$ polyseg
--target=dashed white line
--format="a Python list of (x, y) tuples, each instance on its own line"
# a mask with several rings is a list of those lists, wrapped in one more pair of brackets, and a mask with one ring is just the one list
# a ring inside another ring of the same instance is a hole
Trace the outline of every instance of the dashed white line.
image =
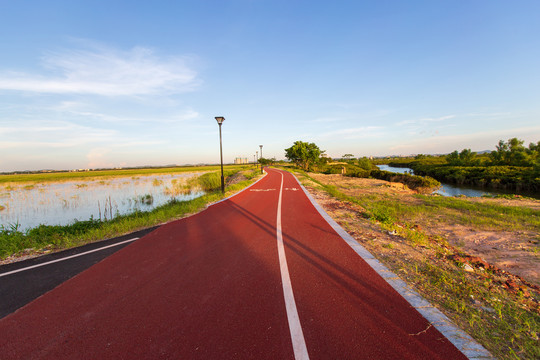
[(281, 210), (283, 186), (283, 173), (281, 173), (281, 184), (278, 203), (276, 228), (277, 238), (277, 243), (280, 267), (285, 302), (287, 315), (292, 341), (295, 360), (309, 360), (307, 349), (295, 302), (285, 254), (282, 234), (281, 219)]
[(102, 250), (116, 246), (139, 239), (140, 238), (136, 237), (131, 239), (120, 242), (99, 248), (91, 250), (81, 253), (54, 260), (34, 265), (19, 269), (4, 273), (0, 274), (0, 278), (1, 277), (28, 270), (39, 267), (59, 262), (84, 255)]

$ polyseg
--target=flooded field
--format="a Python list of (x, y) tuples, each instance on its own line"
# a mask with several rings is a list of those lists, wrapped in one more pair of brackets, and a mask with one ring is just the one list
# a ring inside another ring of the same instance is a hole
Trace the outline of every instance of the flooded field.
[(8, 183), (0, 185), (0, 226), (9, 227), (15, 224), (19, 224), (19, 229), (23, 230), (43, 224), (50, 225), (68, 225), (76, 220), (81, 221), (92, 218), (105, 220), (113, 217), (137, 211), (147, 211), (164, 204), (173, 199), (182, 200), (188, 200), (201, 196), (204, 192), (189, 188), (188, 181), (202, 173), (175, 173), (144, 176), (101, 178), (56, 182), (32, 183)]

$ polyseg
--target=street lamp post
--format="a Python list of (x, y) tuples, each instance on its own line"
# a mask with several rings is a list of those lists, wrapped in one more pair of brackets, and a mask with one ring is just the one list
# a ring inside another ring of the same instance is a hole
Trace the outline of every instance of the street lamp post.
[(216, 120), (219, 126), (220, 146), (221, 169), (221, 190), (223, 194), (225, 191), (224, 174), (223, 167), (223, 163), (222, 144), (222, 139), (221, 126), (223, 122), (226, 119), (223, 117), (215, 117)]
[(263, 145), (259, 145), (260, 149), (261, 159), (261, 175), (263, 172), (263, 163), (262, 161), (263, 157), (263, 153), (262, 151)]

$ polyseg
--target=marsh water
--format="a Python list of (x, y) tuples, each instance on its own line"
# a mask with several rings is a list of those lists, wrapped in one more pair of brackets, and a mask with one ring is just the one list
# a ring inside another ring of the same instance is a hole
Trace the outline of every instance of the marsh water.
[[(455, 185), (445, 184), (447, 183), (441, 183), (441, 187), (433, 192), (444, 196), (458, 196), (462, 195), (470, 197), (481, 197), (485, 195), (493, 195), (500, 194), (506, 192), (496, 191), (487, 191), (480, 189), (476, 189), (471, 187), (467, 187)], [(414, 172), (411, 168), (392, 167), (388, 165), (377, 165), (379, 168), (381, 170), (404, 174), (405, 173), (414, 174)]]
[(8, 228), (19, 223), (19, 229), (24, 230), (44, 224), (49, 225), (65, 225), (78, 221), (93, 219), (105, 219), (138, 211), (149, 211), (168, 202), (173, 199), (180, 200), (189, 200), (205, 194), (201, 191), (190, 191), (184, 186), (190, 178), (200, 175), (200, 173), (178, 173), (145, 176), (101, 178), (57, 182), (31, 183), (23, 184), (19, 183), (5, 184), (0, 185), (0, 225)]

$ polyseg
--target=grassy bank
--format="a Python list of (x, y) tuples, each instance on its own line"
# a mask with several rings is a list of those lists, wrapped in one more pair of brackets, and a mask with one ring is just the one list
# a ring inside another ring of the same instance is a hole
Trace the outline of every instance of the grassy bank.
[[(478, 231), (484, 230), (526, 232), (539, 235), (540, 231), (540, 211), (519, 205), (519, 199), (509, 205), (502, 205), (494, 200), (481, 200), (418, 195), (405, 192), (382, 192), (380, 184), (363, 186), (360, 182), (353, 183), (345, 177), (310, 174), (297, 172), (299, 179), (319, 200), (332, 217), (360, 243), (389, 268), (479, 342), (499, 359), (540, 359), (539, 335), (540, 331), (540, 294), (537, 286), (466, 253), (461, 247), (449, 243), (448, 239), (431, 231), (431, 227), (436, 228), (454, 224)], [(538, 251), (538, 241), (529, 248), (534, 251)]]
[(238, 191), (252, 183), (259, 171), (255, 170), (246, 170), (240, 171), (228, 169), (225, 174), (229, 183), (226, 188), (225, 196), (219, 191), (221, 183), (220, 174), (216, 172), (204, 174), (198, 178), (197, 182), (190, 185), (202, 187), (207, 193), (202, 196), (189, 201), (178, 201), (174, 200), (149, 212), (143, 212), (139, 211), (131, 214), (116, 216), (112, 220), (104, 221), (93, 219), (85, 221), (79, 221), (67, 226), (58, 226), (44, 225), (21, 232), (16, 224), (5, 227), (0, 225), (0, 259), (4, 259), (9, 256), (15, 256), (23, 254), (30, 254), (53, 250), (58, 250), (82, 245), (90, 242), (118, 236), (138, 230), (154, 226), (195, 213), (203, 209), (210, 203), (217, 201)]
[(452, 184), (479, 187), (490, 189), (501, 189), (510, 191), (540, 193), (540, 167), (527, 166), (499, 165), (495, 165), (487, 163), (471, 165), (455, 165), (447, 162), (445, 157), (427, 157), (429, 158), (411, 159), (395, 159), (387, 164), (396, 167), (407, 167), (413, 169), (416, 175), (427, 176), (432, 177), (442, 182)]
[(354, 161), (342, 162), (334, 164), (323, 164), (312, 167), (312, 171), (327, 174), (342, 174), (346, 176), (360, 178), (372, 178), (401, 183), (407, 186), (411, 189), (426, 193), (431, 192), (441, 186), (440, 182), (431, 177), (406, 174), (399, 174), (391, 172), (379, 170), (369, 159), (361, 159), (355, 163)]

